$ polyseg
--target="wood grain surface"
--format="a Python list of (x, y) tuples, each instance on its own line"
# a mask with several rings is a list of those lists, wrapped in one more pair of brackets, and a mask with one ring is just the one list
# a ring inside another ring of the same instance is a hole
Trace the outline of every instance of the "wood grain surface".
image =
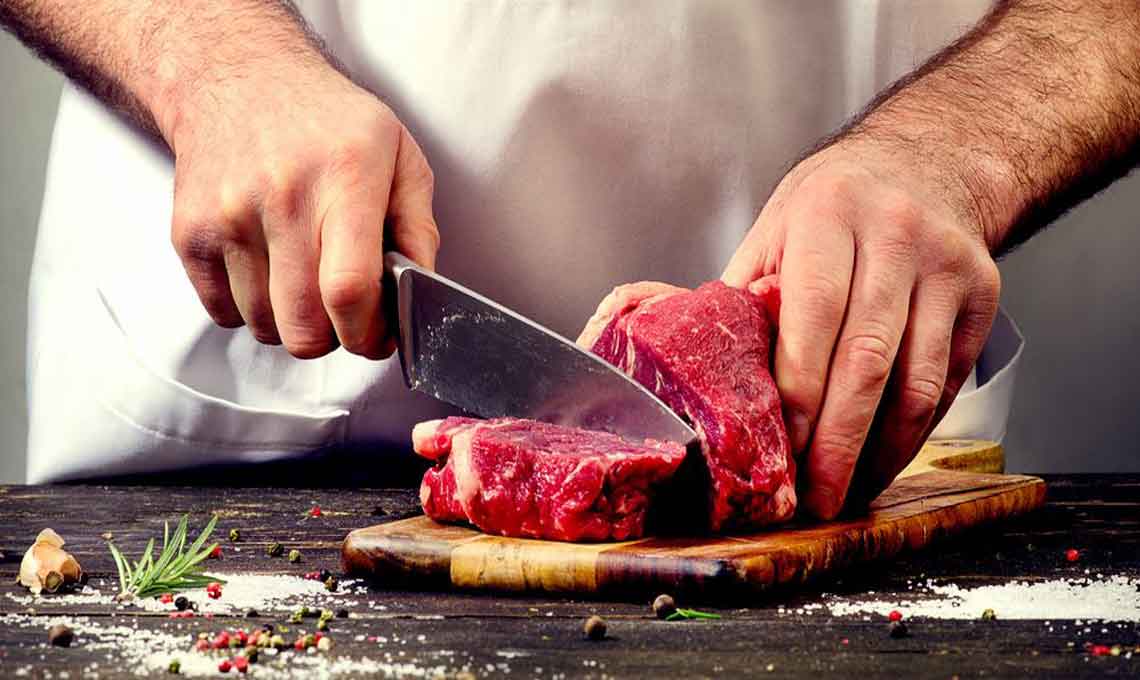
[(424, 589), (455, 588), (496, 591), (571, 593), (630, 599), (661, 590), (714, 600), (760, 593), (778, 587), (799, 584), (851, 565), (889, 558), (967, 529), (1029, 512), (1044, 503), (1045, 484), (1036, 477), (997, 474), (1002, 468), (1001, 447), (991, 442), (954, 441), (929, 444), (911, 467), (872, 506), (867, 514), (826, 523), (798, 522), (775, 529), (746, 535), (650, 538), (626, 542), (582, 544), (489, 536), (471, 528), (439, 524), (423, 516), (352, 531), (346, 538), (341, 553), (346, 572), (374, 577), (386, 583)]

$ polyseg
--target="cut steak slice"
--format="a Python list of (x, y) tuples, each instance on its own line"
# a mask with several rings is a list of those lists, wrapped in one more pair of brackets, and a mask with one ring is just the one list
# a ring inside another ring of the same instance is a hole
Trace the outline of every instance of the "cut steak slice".
[(486, 532), (510, 536), (572, 541), (623, 540), (643, 536), (650, 497), (657, 486), (676, 472), (686, 454), (683, 445), (653, 441), (635, 442), (610, 434), (520, 419), (506, 418), (487, 420), (453, 417), (418, 424), (413, 431), (413, 445), (418, 454), (437, 462), (425, 475), (421, 488), (421, 499), (426, 515), (443, 522), (468, 521)]
[(700, 436), (709, 486), (708, 527), (713, 530), (752, 528), (789, 519), (795, 510), (795, 469), (775, 383), (770, 373), (770, 348), (779, 302), (775, 277), (766, 277), (744, 290), (729, 287), (720, 282), (709, 282), (692, 291), (650, 281), (619, 286), (603, 301), (577, 341), (642, 383), (692, 424)]

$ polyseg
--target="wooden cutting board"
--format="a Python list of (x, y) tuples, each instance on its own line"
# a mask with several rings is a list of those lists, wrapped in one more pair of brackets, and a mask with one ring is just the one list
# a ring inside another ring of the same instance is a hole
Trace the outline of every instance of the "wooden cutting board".
[(1045, 484), (1040, 478), (1004, 474), (1001, 447), (991, 442), (948, 440), (928, 443), (913, 463), (874, 504), (866, 516), (825, 523), (797, 523), (749, 535), (653, 538), (601, 544), (580, 544), (490, 536), (466, 527), (442, 525), (422, 516), (356, 530), (347, 535), (341, 551), (346, 572), (369, 577), (386, 586), (425, 589), (454, 588), (497, 591), (542, 591), (604, 596), (625, 599), (658, 592), (684, 593), (713, 598), (752, 594), (782, 585), (795, 584), (853, 564), (888, 559), (904, 551), (920, 549), (935, 540), (974, 527), (1026, 513), (1044, 504)]

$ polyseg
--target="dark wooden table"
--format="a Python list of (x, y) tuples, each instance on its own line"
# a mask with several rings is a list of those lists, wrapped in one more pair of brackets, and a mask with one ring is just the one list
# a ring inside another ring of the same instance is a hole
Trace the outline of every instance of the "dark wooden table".
[[(1042, 621), (910, 620), (911, 637), (891, 639), (883, 618), (834, 617), (824, 609), (795, 610), (833, 593), (904, 593), (917, 575), (969, 585), (1073, 576), (1089, 571), (1140, 578), (1140, 475), (1051, 477), (1048, 506), (1033, 515), (995, 528), (978, 530), (890, 564), (870, 566), (800, 590), (773, 593), (760, 600), (709, 607), (724, 615), (720, 621), (667, 623), (654, 620), (646, 603), (621, 603), (534, 597), (400, 592), (375, 583), (347, 619), (333, 621), (331, 658), (384, 658), (376, 637), (401, 639), (399, 666), (411, 676), (442, 665), (451, 677), (716, 677), (765, 676), (950, 677), (1140, 675), (1140, 653), (1093, 657), (1082, 645), (1089, 638), (1130, 651), (1140, 644), (1140, 624), (1114, 625), (1107, 634), (1079, 637), (1073, 625), (1044, 626)], [(149, 536), (161, 535), (163, 521), (189, 511), (199, 527), (210, 511), (220, 513), (218, 537), (225, 541), (229, 528), (239, 528), (243, 539), (210, 568), (224, 571), (297, 574), (323, 568), (337, 571), (339, 543), (348, 530), (417, 513), (415, 493), (407, 490), (369, 490), (74, 486), (28, 487), (0, 487), (0, 677), (116, 677), (134, 676), (139, 665), (105, 646), (92, 645), (79, 626), (76, 644), (66, 649), (46, 645), (48, 621), (62, 613), (185, 636), (187, 650), (198, 632), (285, 622), (283, 614), (170, 620), (169, 615), (101, 604), (60, 605), (47, 598), (28, 606), (25, 589), (13, 584), (23, 552), (40, 529), (50, 526), (60, 533), (101, 592), (113, 592), (114, 567), (101, 535), (109, 530), (126, 553), (138, 554)], [(582, 637), (582, 621), (595, 612), (609, 622), (609, 639), (594, 643)], [(304, 553), (301, 564), (267, 556), (264, 547), (274, 540)], [(1069, 547), (1081, 548), (1081, 561), (1069, 564), (1062, 556)], [(275, 676), (274, 665), (256, 664), (250, 675)], [(304, 518), (314, 502), (324, 510), (321, 518)], [(286, 653), (271, 660), (285, 665)]]

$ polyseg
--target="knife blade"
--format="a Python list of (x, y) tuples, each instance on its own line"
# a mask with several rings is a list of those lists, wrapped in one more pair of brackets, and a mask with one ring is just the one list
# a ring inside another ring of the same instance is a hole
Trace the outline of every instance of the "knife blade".
[(511, 416), (606, 432), (634, 439), (650, 438), (690, 446), (696, 441), (696, 433), (657, 397), (612, 365), (541, 325), (441, 275), (421, 267), (396, 252), (385, 253), (385, 272), (395, 289), (395, 305), (398, 318), (398, 352), (406, 385), (483, 418)]

